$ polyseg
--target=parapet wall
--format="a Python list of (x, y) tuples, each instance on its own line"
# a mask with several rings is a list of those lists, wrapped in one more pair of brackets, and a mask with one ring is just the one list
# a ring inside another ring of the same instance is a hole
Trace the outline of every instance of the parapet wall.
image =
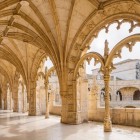
[[(114, 108), (116, 109), (111, 109), (111, 115), (112, 123), (115, 124), (125, 125), (136, 126), (140, 126), (140, 109), (136, 108)], [(91, 113), (89, 113), (89, 120), (92, 121), (98, 121), (103, 122), (104, 118), (104, 112), (105, 112), (104, 108), (99, 108), (95, 110)]]
[[(124, 125), (135, 126), (140, 127), (140, 108), (114, 108), (116, 109), (111, 109), (111, 115), (112, 123), (115, 124)], [(88, 117), (89, 121), (96, 121), (103, 122), (104, 120), (104, 112), (105, 112), (104, 108), (100, 108), (96, 109), (91, 111), (93, 112), (88, 112)], [(53, 106), (50, 111), (50, 114), (59, 115), (61, 115), (61, 106)]]

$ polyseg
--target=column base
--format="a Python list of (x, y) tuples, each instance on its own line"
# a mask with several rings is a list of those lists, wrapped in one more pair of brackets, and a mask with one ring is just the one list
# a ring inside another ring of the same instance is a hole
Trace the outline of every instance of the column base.
[(17, 108), (16, 110), (13, 110), (13, 112), (18, 112)]
[(45, 114), (45, 119), (49, 118), (49, 114)]
[(112, 132), (112, 124), (111, 119), (106, 119), (105, 117), (104, 122), (104, 132)]
[(76, 125), (86, 122), (86, 120), (83, 120), (81, 117), (81, 112), (64, 112), (66, 113), (62, 112), (61, 115), (61, 123), (68, 124)]

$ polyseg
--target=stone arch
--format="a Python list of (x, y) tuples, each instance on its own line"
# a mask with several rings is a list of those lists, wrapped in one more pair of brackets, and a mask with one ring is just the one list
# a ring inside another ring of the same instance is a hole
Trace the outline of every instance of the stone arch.
[(85, 60), (89, 63), (93, 57), (95, 61), (95, 64), (99, 63), (100, 61), (101, 65), (101, 69), (105, 68), (104, 67), (104, 62), (103, 57), (99, 54), (95, 52), (91, 52), (91, 53), (84, 54), (80, 59), (77, 64), (74, 71), (73, 76), (73, 82), (74, 80), (72, 87), (73, 85), (73, 89), (75, 89), (73, 94), (76, 98), (80, 98), (81, 100), (76, 101), (77, 106), (77, 110), (81, 110), (81, 122), (87, 121), (88, 119), (87, 114), (88, 114), (87, 110), (88, 110), (87, 106), (88, 100), (88, 82), (85, 76), (83, 75), (81, 75), (85, 77), (79, 77), (78, 70), (79, 72), (79, 68), (83, 68), (84, 70), (84, 64), (83, 64)]
[(18, 60), (20, 59), (12, 52), (10, 52), (10, 53), (2, 48), (0, 48), (0, 55), (1, 53), (0, 58), (9, 62), (14, 65), (21, 74), (22, 75), (24, 79), (26, 84), (27, 84), (27, 79), (25, 69), (21, 61), (22, 60)]
[(122, 95), (122, 99), (123, 101), (127, 100), (132, 101), (133, 100), (133, 96), (134, 92), (138, 90), (138, 88), (136, 87), (131, 86), (133, 87), (128, 86), (130, 87), (126, 86), (128, 87), (123, 87), (118, 90), (120, 91)]
[(46, 72), (45, 77), (46, 82), (48, 82), (48, 79), (51, 75), (51, 73), (54, 73), (55, 69), (55, 67), (52, 67)]
[[(12, 5), (17, 3), (15, 10), (3, 10), (1, 16), (1, 17), (5, 17), (11, 15), (11, 17), (9, 20), (9, 21), (3, 23), (3, 21), (1, 24), (7, 25), (3, 35), (1, 38), (2, 41), (2, 38), (11, 38), (19, 40), (30, 43), (38, 47), (38, 48), (42, 48), (46, 52), (52, 56), (52, 58), (51, 58), (58, 69), (60, 69), (60, 66), (57, 65), (60, 63), (56, 63), (60, 61), (58, 57), (58, 48), (54, 38), (50, 29), (47, 23), (44, 18), (41, 14), (40, 12), (33, 2), (29, 1), (20, 1), (16, 0), (13, 2), (7, 2), (6, 7), (10, 7)], [(31, 8), (35, 14), (42, 24), (47, 32), (47, 33), (38, 25), (36, 20), (29, 16), (23, 11), (21, 9), (22, 6), (30, 6), (27, 8)], [(28, 23), (30, 26), (27, 27), (23, 25), (18, 23), (15, 21), (16, 19), (20, 20), (20, 18)], [(15, 33), (15, 29), (13, 32), (8, 32), (11, 27), (22, 31), (16, 32)], [(1, 10), (5, 7), (3, 2), (2, 5), (0, 2), (0, 8)], [(34, 28), (34, 30), (31, 29)], [(36, 31), (37, 33), (34, 32)]]
[(40, 49), (39, 49), (35, 55), (32, 65), (32, 69), (31, 78), (33, 80), (36, 78), (38, 69), (42, 60), (46, 58), (46, 53)]
[(12, 85), (12, 81), (7, 71), (5, 70), (7, 69), (3, 69), (0, 65), (0, 73), (5, 76), (6, 80), (7, 79), (8, 82), (9, 80), (10, 87), (11, 89)]
[(76, 78), (78, 71), (79, 67), (82, 67), (84, 59), (85, 60), (87, 60), (89, 62), (93, 57), (95, 60), (95, 64), (100, 62), (101, 63), (101, 67), (104, 67), (104, 61), (101, 55), (95, 52), (90, 52), (92, 53), (88, 53), (82, 56), (76, 66), (75, 71), (74, 69), (74, 74), (73, 79), (77, 79)]
[[(103, 28), (109, 23), (119, 19), (133, 19), (139, 21), (140, 21), (140, 19), (138, 15), (140, 14), (140, 11), (135, 9), (138, 8), (140, 6), (139, 3), (133, 1), (128, 0), (127, 4), (125, 1), (114, 2), (110, 1), (109, 1), (102, 4), (102, 9), (98, 10), (90, 15), (84, 23), (80, 28), (76, 35), (74, 40), (71, 46), (72, 46), (72, 48), (69, 53), (67, 59), (68, 60), (72, 60), (70, 59), (75, 58), (75, 61), (71, 62), (73, 65), (72, 67), (74, 68), (81, 55), (82, 51), (85, 47), (89, 46), (89, 44), (93, 38), (97, 36), (97, 32), (98, 32)], [(135, 2), (136, 3), (138, 4), (136, 6)], [(129, 6), (132, 5), (133, 5), (133, 7)], [(127, 8), (124, 8), (125, 7)], [(76, 48), (78, 49), (75, 49)]]
[(120, 89), (132, 87), (133, 88), (140, 89), (139, 86), (140, 85), (135, 84), (137, 85), (129, 86), (128, 84), (126, 85), (119, 85), (116, 89), (116, 91), (120, 91)]
[(132, 47), (134, 46), (136, 42), (140, 41), (140, 34), (135, 34), (130, 36), (129, 36), (124, 39), (115, 45), (115, 46), (111, 51), (106, 62), (105, 66), (107, 66), (111, 65), (112, 61), (114, 57), (121, 57), (121, 49), (126, 46), (129, 50), (131, 52), (132, 51)]
[(61, 101), (62, 97), (60, 93), (60, 85), (56, 70), (55, 71), (55, 67), (51, 67), (50, 69), (46, 71), (45, 77), (46, 85), (47, 89), (46, 92), (48, 103), (49, 107), (48, 107), (46, 112), (46, 116), (48, 116), (49, 112), (52, 113), (54, 113), (54, 111), (57, 107), (58, 111), (56, 113), (60, 115), (61, 115), (60, 108), (61, 110)]
[[(6, 28), (7, 28), (7, 31), (12, 25), (12, 27), (19, 28), (19, 29), (25, 31), (23, 32), (27, 32), (27, 28), (24, 26), (20, 24), (14, 22), (13, 24), (14, 19), (19, 18), (21, 18), (30, 24), (30, 26), (32, 26), (40, 35), (43, 39), (42, 41), (45, 40), (45, 43), (49, 45), (47, 45), (48, 51), (50, 48), (54, 51), (56, 51), (54, 50), (58, 48), (53, 49), (55, 48), (51, 47), (53, 48), (50, 47), (51, 42), (52, 42), (55, 43), (54, 38), (53, 39), (52, 34), (50, 30), (48, 26), (46, 27), (47, 24), (44, 19), (41, 15), (39, 11), (34, 4), (30, 1), (26, 2), (28, 1), (16, 1), (13, 3), (9, 3), (8, 1), (7, 5), (6, 3), (7, 7), (16, 3), (17, 3), (17, 7), (19, 6), (20, 8), (18, 8), (14, 11), (10, 10), (6, 11), (8, 10), (3, 11), (3, 14), (1, 16), (5, 17), (6, 16), (11, 15), (10, 21), (11, 21)], [(29, 5), (29, 7), (33, 10), (35, 14), (40, 20), (41, 17), (41, 22), (44, 26), (47, 31), (50, 31), (50, 33), (51, 37), (49, 38), (47, 34), (45, 34), (45, 32), (38, 26), (40, 25), (37, 25), (36, 21), (35, 21), (23, 12), (21, 11), (20, 10), (21, 6), (23, 5), (27, 5), (25, 6)], [(36, 34), (37, 33), (35, 33), (31, 30), (29, 29), (28, 28), (28, 34), (32, 33), (31, 37), (32, 36)], [(1, 7), (1, 4), (0, 6), (0, 10), (1, 10), (6, 6)], [(37, 37), (39, 37), (38, 35)], [(49, 40), (51, 39), (51, 41)], [(48, 44), (49, 42), (50, 44)], [(56, 46), (55, 44), (54, 46)], [(36, 12), (37, 11), (39, 12)], [(29, 31), (30, 30), (30, 33)]]

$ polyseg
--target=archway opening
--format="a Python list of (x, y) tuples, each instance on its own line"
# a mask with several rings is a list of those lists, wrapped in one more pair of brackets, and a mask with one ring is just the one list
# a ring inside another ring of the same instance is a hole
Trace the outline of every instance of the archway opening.
[[(93, 40), (87, 52), (87, 53), (96, 52), (103, 56), (105, 61), (105, 47), (107, 46), (108, 51), (107, 58), (108, 58), (107, 62), (109, 61), (112, 70), (110, 74), (110, 85), (111, 89), (113, 89), (111, 92), (111, 99), (110, 106), (113, 107), (119, 106), (124, 103), (119, 103), (119, 101), (124, 102), (126, 102), (120, 90), (117, 89), (122, 88), (128, 86), (132, 87), (130, 86), (138, 87), (139, 84), (140, 86), (140, 80), (139, 82), (140, 76), (140, 59), (139, 55), (140, 49), (140, 40), (135, 38), (139, 33), (140, 32), (140, 28), (137, 21), (133, 20), (125, 19), (115, 19), (117, 20), (111, 22), (107, 24), (96, 32)], [(91, 67), (87, 66), (85, 67), (89, 68), (87, 70), (87, 74), (92, 69), (92, 74), (94, 74), (97, 78), (98, 76), (97, 81), (101, 90), (102, 95), (104, 94), (102, 90), (103, 86), (103, 75), (100, 71), (101, 67), (97, 66), (93, 70)], [(134, 104), (135, 106), (135, 102), (133, 102)], [(130, 37), (133, 36), (135, 37)]]
[(18, 93), (18, 97), (17, 95), (18, 99), (18, 112), (20, 112), (24, 113), (28, 111), (27, 95), (27, 92), (25, 83), (23, 78), (22, 75), (20, 75), (18, 81), (18, 92), (17, 90)]
[(122, 101), (122, 95), (121, 91), (118, 90), (116, 93), (116, 97), (117, 95), (116, 100), (118, 101)]
[(140, 90), (136, 90), (133, 95), (133, 100), (140, 100)]
[(57, 115), (61, 115), (61, 102), (60, 89), (58, 77), (56, 71), (50, 58), (49, 57), (45, 57), (41, 62), (37, 72), (36, 89), (36, 105), (37, 115), (45, 115), (46, 119), (47, 118), (49, 117), (49, 113), (52, 114)]

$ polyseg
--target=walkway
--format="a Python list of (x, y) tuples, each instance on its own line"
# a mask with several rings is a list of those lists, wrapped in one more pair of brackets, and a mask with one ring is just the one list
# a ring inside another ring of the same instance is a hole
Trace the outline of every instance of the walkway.
[(0, 110), (0, 140), (140, 140), (140, 128), (121, 126), (113, 125), (113, 132), (105, 133), (103, 131), (103, 125), (102, 123), (92, 122), (86, 123), (79, 125), (71, 125), (61, 124), (60, 121), (60, 117), (54, 116), (52, 116), (48, 119), (44, 119), (44, 116), (28, 116), (26, 112), (26, 114), (16, 113), (12, 113), (14, 112)]

